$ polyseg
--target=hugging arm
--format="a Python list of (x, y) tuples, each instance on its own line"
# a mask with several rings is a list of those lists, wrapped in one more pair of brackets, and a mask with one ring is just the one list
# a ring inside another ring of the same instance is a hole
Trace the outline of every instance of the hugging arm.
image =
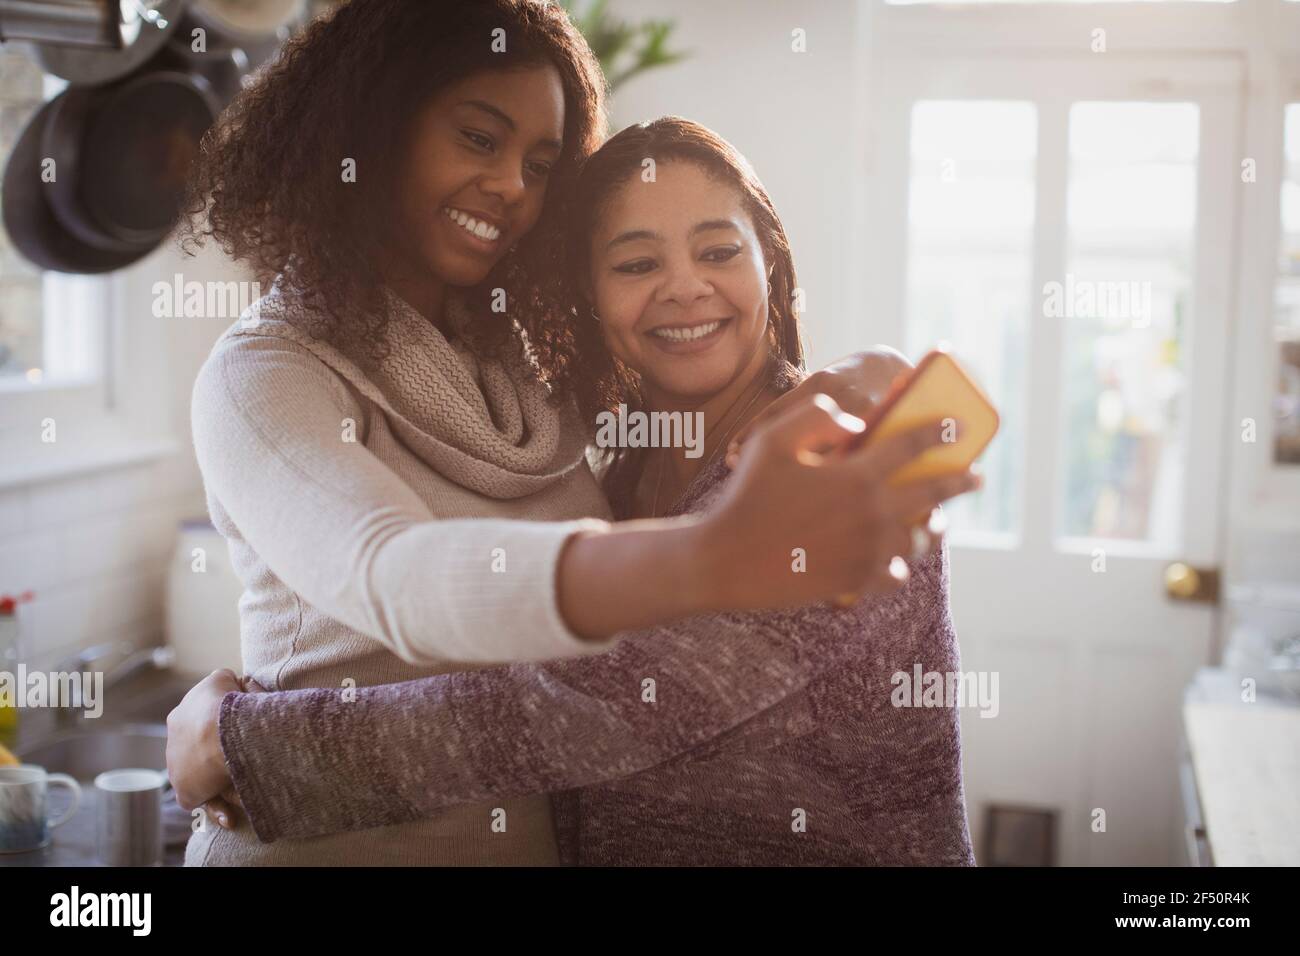
[[(387, 825), (428, 817), (449, 805), (582, 787), (646, 770), (723, 735), (783, 700), (842, 659), (845, 647), (904, 629), (926, 641), (950, 634), (944, 591), (936, 601), (928, 589), (925, 601), (903, 595), (843, 611), (820, 607), (756, 614), (719, 614), (637, 633), (601, 657), (448, 674), (405, 683), (357, 689), (350, 702), (337, 690), (314, 689), (266, 694), (227, 694), (220, 705), (219, 733), (225, 759), (252, 825), (263, 842)], [(645, 699), (646, 680), (654, 680), (654, 702)]]

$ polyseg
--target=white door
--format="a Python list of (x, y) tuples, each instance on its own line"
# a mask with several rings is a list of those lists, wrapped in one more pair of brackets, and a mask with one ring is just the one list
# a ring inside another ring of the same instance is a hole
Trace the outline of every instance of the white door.
[(965, 670), (998, 674), (998, 714), (962, 711), (967, 799), (978, 856), (989, 803), (1056, 810), (1056, 860), (1068, 865), (1176, 863), (1181, 839), (1176, 763), (1182, 690), (1197, 668), (1210, 663), (1219, 622), (1216, 605), (1170, 599), (1165, 572), (1174, 561), (1209, 570), (1220, 566), (1227, 445), (1233, 438), (1227, 397), (1233, 244), (1243, 83), (1238, 60), (1212, 57), (1074, 58), (1065, 55), (1017, 60), (884, 58), (877, 66), (869, 150), (872, 199), (868, 298), (873, 316), (897, 316), (896, 336), (914, 360), (937, 340), (946, 340), (999, 404), (1004, 427), (985, 457), (986, 489), (950, 508), (954, 614)]

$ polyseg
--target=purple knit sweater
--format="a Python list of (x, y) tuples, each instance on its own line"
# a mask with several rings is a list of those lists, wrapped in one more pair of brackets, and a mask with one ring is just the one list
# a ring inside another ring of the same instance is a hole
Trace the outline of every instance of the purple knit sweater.
[[(451, 805), (540, 792), (551, 792), (562, 859), (580, 865), (726, 864), (892, 864), (973, 865), (962, 786), (959, 718), (954, 707), (895, 707), (891, 702), (896, 672), (959, 670), (959, 655), (948, 607), (947, 548), (912, 566), (909, 583), (893, 595), (865, 599), (849, 610), (814, 605), (789, 611), (712, 614), (631, 634), (602, 656), (453, 673), (394, 685), (358, 688), (351, 702), (336, 688), (225, 696), (220, 711), (219, 738), (238, 792), (258, 837), (268, 842), (419, 820)], [(697, 476), (675, 511), (705, 511), (725, 482), (728, 469), (720, 461)]]

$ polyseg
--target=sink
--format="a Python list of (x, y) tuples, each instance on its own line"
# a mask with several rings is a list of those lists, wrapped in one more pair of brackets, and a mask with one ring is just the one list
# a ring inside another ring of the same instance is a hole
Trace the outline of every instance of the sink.
[[(53, 731), (53, 714), (38, 727), (34, 718), (29, 725), (29, 732), (46, 731), (20, 744), (15, 753), (25, 763), (41, 766), (51, 773), (67, 773), (82, 785), (82, 798), (78, 811), (63, 825), (53, 830), (51, 843), (42, 849), (20, 854), (0, 854), (0, 867), (102, 866), (96, 847), (98, 796), (93, 784), (96, 775), (113, 769), (138, 768), (165, 770), (166, 716), (197, 678), (166, 672), (159, 672), (138, 677), (120, 685), (106, 703), (104, 716), (96, 720), (82, 719), (69, 729)], [(184, 861), (184, 846), (191, 832), (192, 816), (178, 807), (169, 788), (164, 796), (164, 866), (180, 866)], [(51, 814), (61, 813), (69, 798), (60, 787), (50, 793)]]
[(91, 784), (97, 775), (109, 770), (125, 768), (141, 768), (165, 770), (166, 727), (162, 724), (130, 724), (100, 731), (74, 731), (51, 738), (20, 753), (23, 762), (42, 766), (49, 772), (67, 773), (84, 785)]
[[(19, 751), (18, 755), (23, 762), (44, 767), (48, 772), (69, 774), (81, 784), (82, 796), (79, 809), (67, 823), (53, 830), (50, 845), (28, 853), (0, 855), (0, 867), (103, 866), (97, 856), (96, 839), (98, 793), (92, 783), (98, 774), (113, 769), (136, 768), (165, 770), (166, 727), (162, 724), (118, 724), (87, 730), (80, 729), (66, 732)], [(163, 811), (164, 837), (164, 866), (178, 866), (183, 864), (185, 843), (191, 832), (191, 816), (178, 807), (169, 788), (164, 796)], [(68, 805), (61, 789), (52, 790), (50, 812), (55, 815)]]
[[(126, 685), (121, 685), (107, 694), (104, 717), (94, 723), (109, 721), (116, 723), (150, 723), (165, 724), (168, 714), (201, 677), (170, 672), (159, 672)], [(82, 722), (82, 730), (89, 726), (89, 722)]]

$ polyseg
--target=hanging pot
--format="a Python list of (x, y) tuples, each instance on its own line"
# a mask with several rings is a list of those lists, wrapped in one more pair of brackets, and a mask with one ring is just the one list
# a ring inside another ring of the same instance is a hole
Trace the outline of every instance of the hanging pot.
[(200, 77), (206, 84), (219, 111), (224, 109), (242, 89), (245, 78), (249, 73), (248, 60), (243, 50), (237, 47), (208, 53), (201, 58), (179, 55), (169, 46), (150, 62), (150, 67), (165, 71), (187, 73)]
[(0, 0), (0, 43), (15, 41), (43, 42), (100, 49), (118, 50), (134, 42), (142, 22), (134, 10), (115, 0), (61, 0), (57, 2), (30, 0)]
[(100, 85), (119, 79), (136, 70), (156, 54), (178, 26), (188, 0), (153, 0), (150, 7), (154, 15), (150, 21), (137, 21), (138, 30), (130, 30), (126, 37), (128, 41), (119, 49), (94, 49), (44, 43), (32, 44), (32, 56), (43, 70), (78, 85)]
[(307, 21), (305, 0), (193, 0), (157, 60), (168, 68), (197, 72), (207, 79), (223, 108), (238, 94), (250, 74), (275, 57), (291, 34)]
[[(244, 79), (258, 64), (251, 61), (248, 52), (233, 39), (203, 25), (204, 41), (201, 49), (196, 49), (194, 31), (202, 26), (188, 10), (181, 20), (181, 25), (169, 38), (162, 51), (150, 62), (150, 66), (166, 70), (197, 73), (206, 80), (220, 107), (224, 109), (242, 89)], [(271, 41), (272, 55), (280, 43), (279, 39)]]

